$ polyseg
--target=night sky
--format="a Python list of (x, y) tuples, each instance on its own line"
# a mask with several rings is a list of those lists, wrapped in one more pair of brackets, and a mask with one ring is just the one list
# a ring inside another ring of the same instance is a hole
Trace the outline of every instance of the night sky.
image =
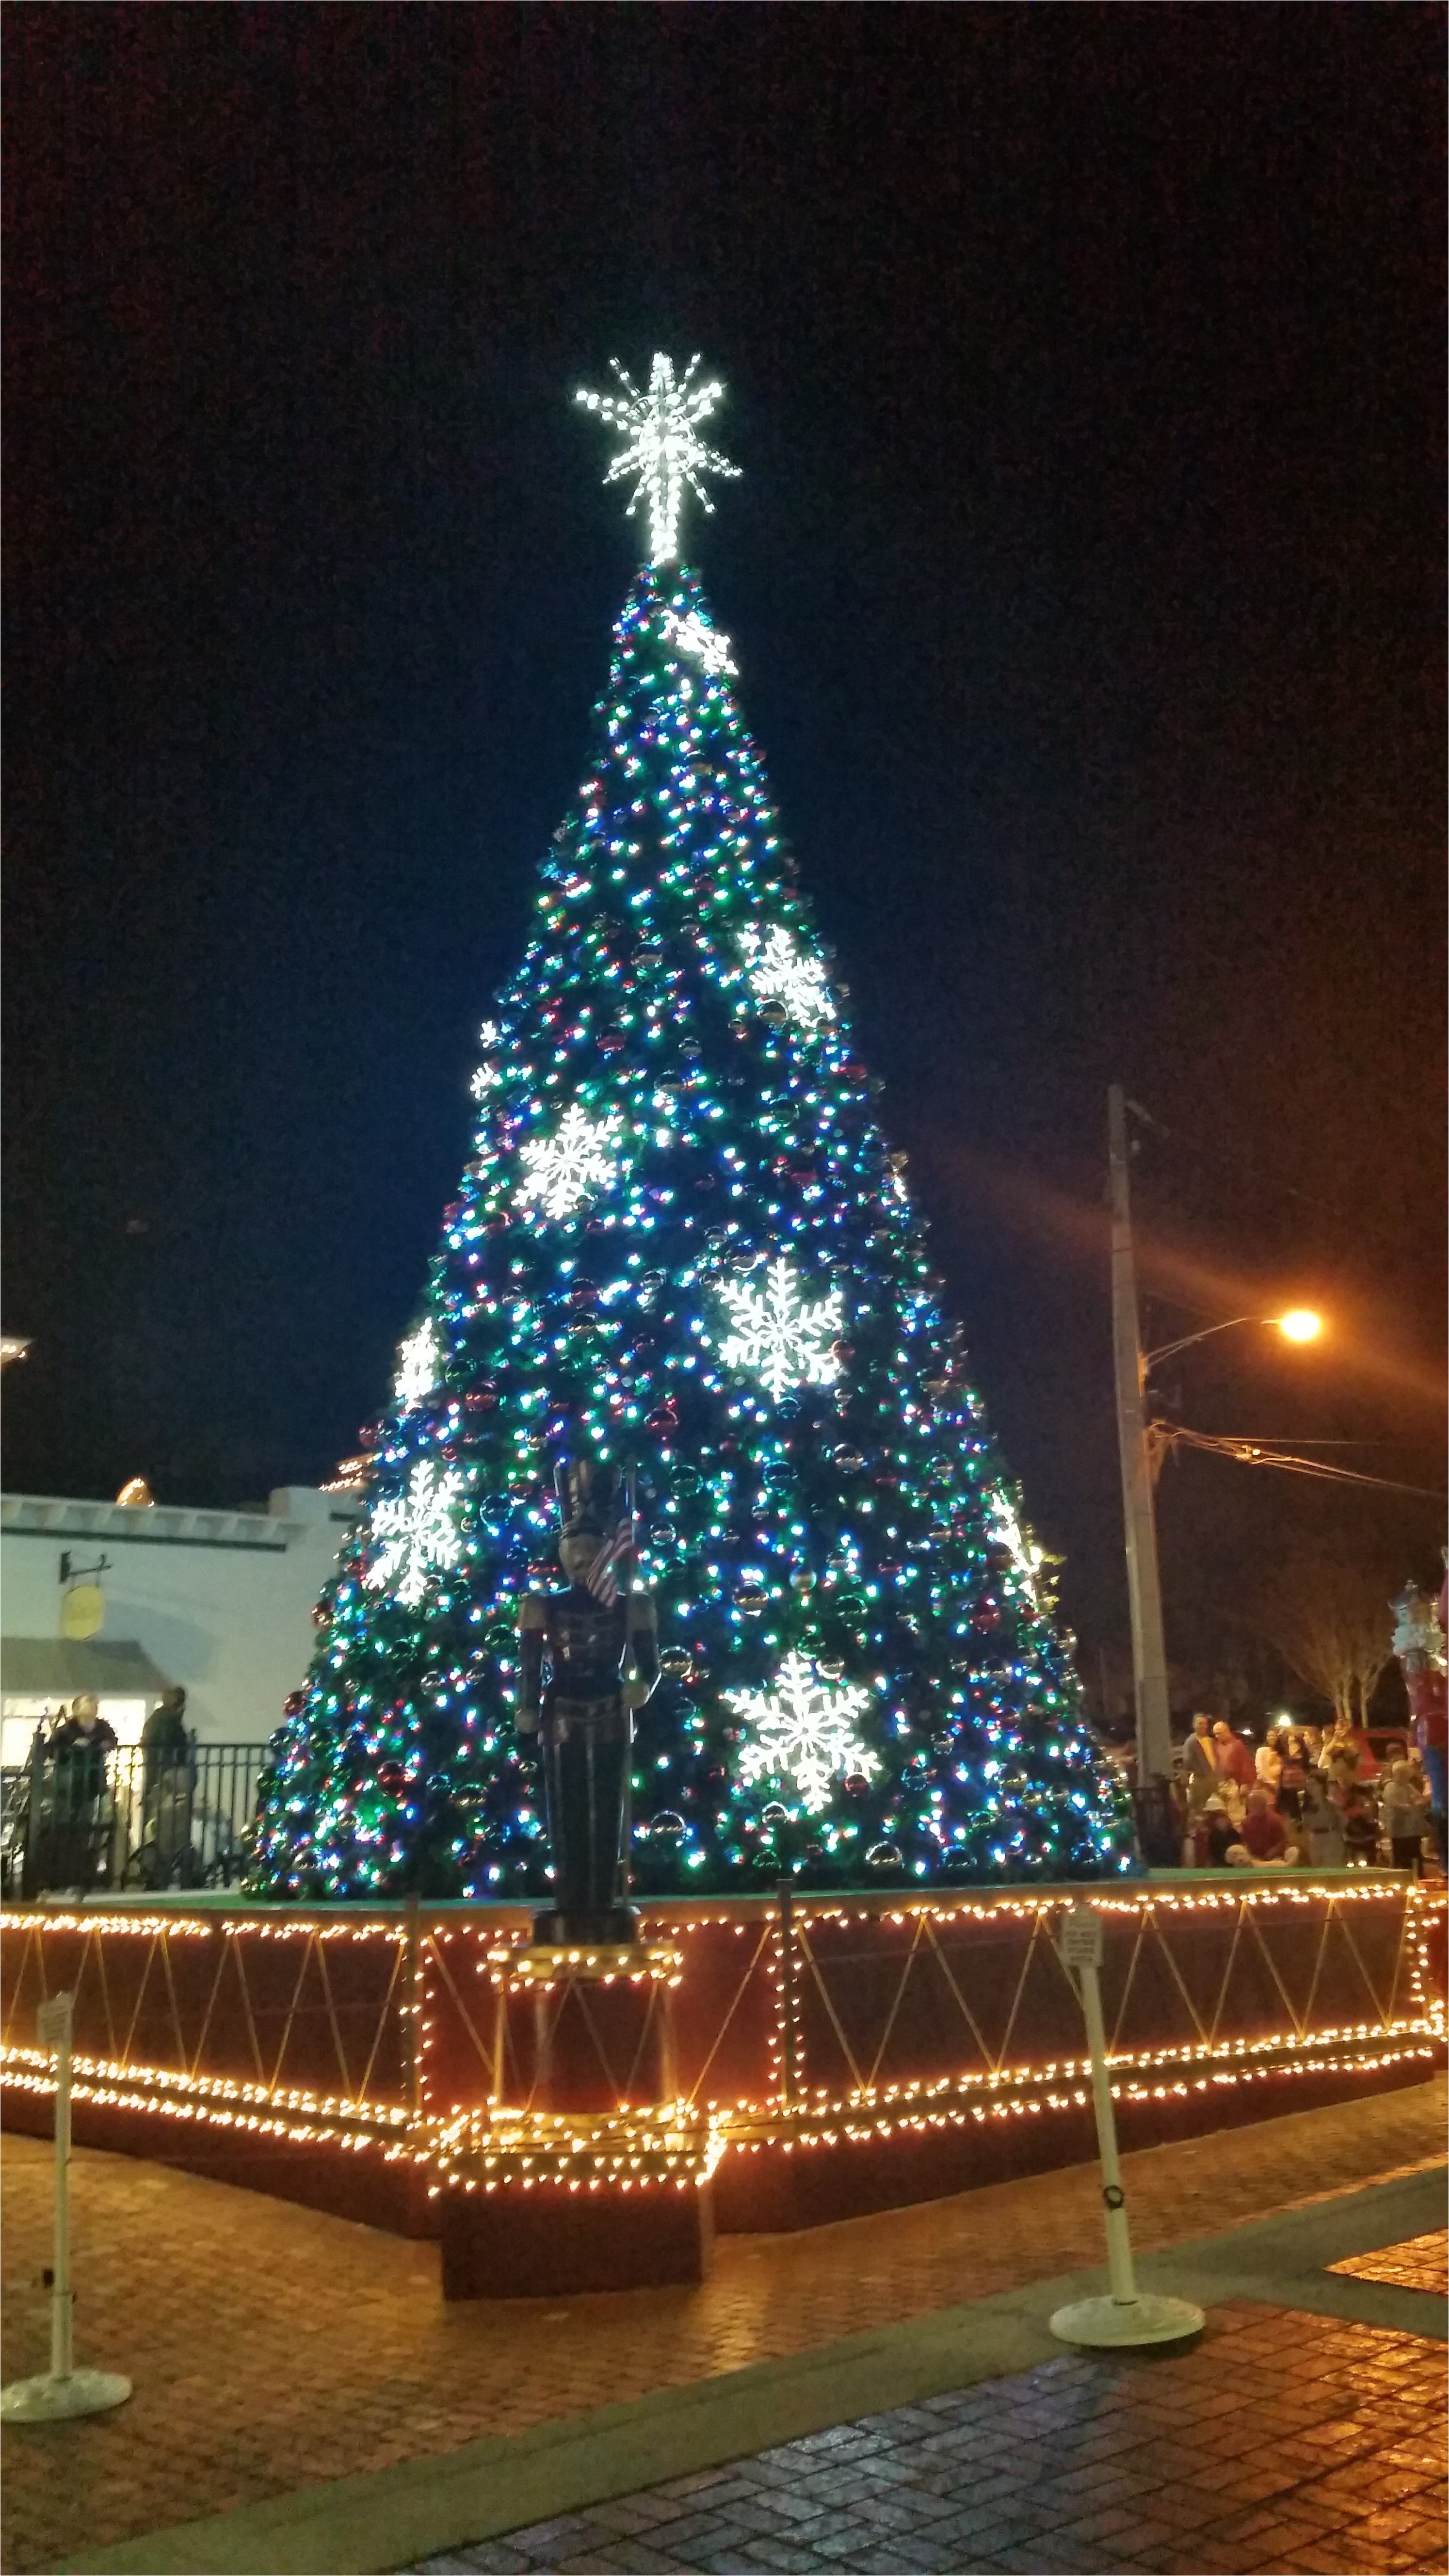
[[(727, 386), (717, 440), (745, 472), (688, 531), (823, 934), (833, 941), (992, 1416), (1093, 1662), (1125, 1633), (1102, 1206), (1106, 1083), (1117, 1077), (1154, 1117), (1135, 1173), (1155, 1341), (1286, 1298), (1324, 1304), (1334, 1335), (1309, 1356), (1243, 1330), (1190, 1355), (1162, 1381), (1169, 1410), (1211, 1429), (1349, 1444), (1317, 1454), (1429, 1489), (1442, 1481), (1442, 21), (1437, 9), (1383, 8), (11, 8), (7, 14), (6, 1327), (35, 1339), (7, 1380), (6, 1485), (100, 1495), (142, 1471), (163, 1501), (241, 1503), (329, 1472), (379, 1406), (470, 1136), (475, 1027), (522, 946), (538, 860), (577, 787), (635, 543), (574, 386), (699, 348)], [(1161, 1499), (1169, 1620), (1179, 1654), (1231, 1661), (1255, 1573), (1324, 1528), (1428, 1575), (1444, 1515), (1433, 1500), (1303, 1482), (1198, 1457), (1169, 1467)]]

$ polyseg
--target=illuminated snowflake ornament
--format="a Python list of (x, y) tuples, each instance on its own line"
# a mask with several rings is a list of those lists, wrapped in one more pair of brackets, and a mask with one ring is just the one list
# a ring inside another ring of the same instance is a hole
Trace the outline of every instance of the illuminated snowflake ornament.
[(521, 1150), (525, 1176), (521, 1202), (549, 1218), (563, 1218), (617, 1178), (618, 1158), (615, 1147), (620, 1122), (612, 1112), (593, 1121), (576, 1101), (567, 1111), (551, 1136), (531, 1139)]
[(680, 652), (697, 661), (709, 676), (737, 676), (737, 666), (732, 657), (729, 639), (707, 624), (696, 610), (681, 619), (671, 611), (665, 613), (662, 623), (665, 636)]
[(761, 1001), (777, 1001), (797, 1024), (809, 1031), (834, 1018), (834, 1006), (828, 990), (826, 971), (821, 961), (800, 949), (782, 927), (775, 924), (763, 938), (756, 932), (745, 933), (744, 943), (752, 988)]
[(726, 1693), (736, 1712), (753, 1730), (738, 1759), (739, 1776), (747, 1782), (769, 1779), (790, 1782), (803, 1806), (814, 1813), (828, 1805), (832, 1780), (849, 1772), (869, 1778), (880, 1768), (876, 1757), (861, 1744), (853, 1723), (869, 1703), (870, 1692), (857, 1686), (836, 1687), (825, 1680), (812, 1660), (792, 1649), (768, 1690)]
[(606, 486), (631, 474), (638, 478), (625, 515), (633, 516), (641, 499), (647, 499), (650, 519), (650, 560), (657, 565), (676, 559), (679, 515), (686, 485), (709, 514), (714, 508), (699, 478), (703, 472), (735, 478), (741, 470), (698, 438), (696, 425), (712, 411), (724, 389), (717, 380), (695, 387), (692, 380), (701, 358), (696, 354), (678, 381), (670, 357), (655, 353), (648, 390), (642, 394), (617, 360), (609, 363), (623, 390), (623, 397), (597, 395), (580, 388), (575, 399), (627, 434), (629, 442), (611, 462), (604, 478)]
[(362, 1579), (373, 1590), (391, 1589), (398, 1604), (415, 1609), (422, 1601), (434, 1572), (457, 1564), (462, 1548), (454, 1514), (463, 1489), (460, 1471), (426, 1460), (414, 1466), (406, 1494), (381, 1501), (372, 1514), (370, 1536), (381, 1546)]
[(424, 1318), (400, 1346), (394, 1392), (394, 1406), (400, 1411), (406, 1411), (422, 1403), (436, 1385), (440, 1369), (441, 1356), (431, 1318)]
[[(494, 1064), (486, 1062), (479, 1066), (471, 1078), (470, 1087), (472, 1096), (480, 1101), (503, 1081), (501, 1069)], [(490, 1052), (498, 1046), (500, 1035), (497, 1023), (492, 1020), (485, 1020), (480, 1027), (479, 1042), (483, 1049)]]
[(808, 1301), (801, 1296), (799, 1279), (787, 1258), (770, 1262), (762, 1289), (745, 1280), (724, 1284), (719, 1293), (733, 1331), (718, 1345), (725, 1365), (759, 1376), (776, 1403), (789, 1387), (802, 1383), (830, 1384), (838, 1374), (838, 1363), (831, 1346), (843, 1326), (839, 1291)]
[(1017, 1573), (1034, 1598), (1046, 1559), (1045, 1552), (1023, 1531), (1019, 1517), (1004, 1489), (998, 1488), (989, 1498), (988, 1528), (991, 1536), (1010, 1556)]

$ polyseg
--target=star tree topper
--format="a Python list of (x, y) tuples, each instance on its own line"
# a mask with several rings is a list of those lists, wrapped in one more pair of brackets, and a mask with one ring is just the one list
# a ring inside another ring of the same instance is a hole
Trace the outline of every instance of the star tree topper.
[(763, 1290), (744, 1280), (723, 1284), (719, 1296), (734, 1330), (719, 1346), (725, 1364), (758, 1375), (776, 1403), (790, 1386), (804, 1382), (830, 1384), (838, 1374), (838, 1364), (831, 1345), (842, 1329), (841, 1299), (838, 1290), (813, 1301), (802, 1300), (799, 1281), (790, 1261), (782, 1256), (769, 1265)]
[(697, 352), (678, 381), (669, 355), (655, 353), (648, 390), (642, 394), (616, 359), (609, 365), (624, 390), (623, 397), (600, 396), (580, 388), (575, 399), (627, 434), (629, 442), (612, 461), (604, 478), (606, 486), (633, 473), (638, 478), (625, 515), (633, 516), (642, 497), (647, 498), (650, 517), (650, 561), (660, 565), (676, 559), (679, 515), (686, 485), (710, 515), (714, 508), (699, 478), (702, 472), (736, 478), (741, 470), (697, 437), (697, 423), (709, 414), (725, 389), (717, 380), (695, 387), (692, 382), (701, 358)]
[(738, 1767), (742, 1780), (778, 1779), (792, 1782), (802, 1805), (814, 1813), (827, 1806), (832, 1779), (851, 1771), (869, 1779), (879, 1768), (877, 1760), (860, 1742), (853, 1723), (868, 1703), (869, 1692), (857, 1686), (832, 1687), (823, 1680), (814, 1662), (792, 1649), (769, 1690), (727, 1693), (732, 1706), (752, 1727), (752, 1739), (741, 1751)]

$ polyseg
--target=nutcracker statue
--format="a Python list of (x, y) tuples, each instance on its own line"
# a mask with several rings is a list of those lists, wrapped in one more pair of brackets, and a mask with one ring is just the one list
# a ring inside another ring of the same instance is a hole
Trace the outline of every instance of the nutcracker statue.
[(1449, 1687), (1446, 1682), (1446, 1628), (1449, 1624), (1449, 1579), (1436, 1601), (1411, 1580), (1390, 1606), (1395, 1618), (1393, 1645), (1404, 1679), (1422, 1765), (1428, 1782), (1434, 1827), (1442, 1861), (1446, 1856), (1446, 1795), (1449, 1781)]
[(618, 1470), (580, 1457), (562, 1462), (554, 1472), (562, 1519), (558, 1558), (570, 1588), (525, 1596), (520, 1606), (523, 1689), (518, 1728), (539, 1738), (547, 1826), (554, 1874), (554, 1902), (534, 1923), (535, 1942), (548, 1945), (632, 1943), (638, 1939), (637, 1919), (625, 1900), (624, 1860), (628, 1823), (633, 1711), (649, 1699), (659, 1677), (656, 1615), (652, 1597), (632, 1586), (635, 1557), (632, 1497), (621, 1493)]

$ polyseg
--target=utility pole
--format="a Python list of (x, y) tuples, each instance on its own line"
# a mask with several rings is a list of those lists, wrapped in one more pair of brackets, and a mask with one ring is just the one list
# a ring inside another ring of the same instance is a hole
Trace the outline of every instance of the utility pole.
[(1126, 1106), (1122, 1086), (1113, 1084), (1108, 1094), (1112, 1296), (1116, 1399), (1132, 1634), (1139, 1793), (1155, 1778), (1166, 1780), (1171, 1772), (1170, 1710), (1151, 1467), (1144, 1402), (1145, 1369), (1141, 1347), (1131, 1221)]

